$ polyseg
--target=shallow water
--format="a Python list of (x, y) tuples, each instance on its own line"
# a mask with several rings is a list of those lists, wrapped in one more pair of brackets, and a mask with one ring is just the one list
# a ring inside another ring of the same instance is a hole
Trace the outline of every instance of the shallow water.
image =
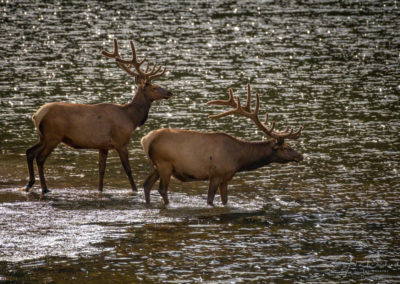
[[(105, 3), (72, 1), (49, 4), (0, 1), (0, 20), (0, 280), (54, 282), (239, 282), (375, 281), (391, 283), (400, 280), (400, 208), (399, 193), (400, 183), (399, 96), (400, 90), (399, 43), (400, 14), (397, 1), (313, 1), (309, 3), (272, 1), (236, 2), (224, 1), (214, 2), (202, 1), (179, 3), (173, 1), (132, 3), (123, 1)], [(129, 56), (129, 40), (134, 39), (140, 59), (146, 55), (149, 61), (168, 66), (168, 72), (158, 83), (175, 93), (171, 100), (153, 103), (147, 123), (133, 133), (129, 150), (135, 181), (141, 185), (150, 167), (140, 147), (140, 138), (153, 129), (167, 127), (226, 132), (241, 138), (255, 141), (263, 139), (256, 127), (243, 118), (233, 117), (210, 121), (207, 116), (220, 110), (206, 105), (206, 101), (226, 97), (230, 87), (244, 99), (247, 82), (260, 94), (262, 112), (267, 111), (279, 128), (304, 126), (302, 137), (289, 143), (306, 157), (301, 164), (271, 165), (251, 172), (238, 174), (229, 185), (229, 204), (223, 207), (217, 195), (214, 208), (206, 206), (207, 182), (181, 183), (173, 179), (169, 189), (171, 205), (165, 208), (156, 190), (152, 191), (152, 206), (145, 207), (142, 188), (136, 196), (132, 192), (116, 153), (109, 154), (103, 196), (97, 194), (97, 152), (90, 150), (76, 151), (60, 145), (46, 162), (46, 175), (51, 193), (41, 199), (38, 184), (29, 195), (18, 190), (27, 180), (25, 150), (38, 139), (29, 117), (45, 102), (64, 101), (92, 104), (102, 102), (127, 103), (136, 89), (133, 81), (109, 59), (101, 57), (101, 49), (111, 50), (113, 37), (119, 38), (121, 54)]]

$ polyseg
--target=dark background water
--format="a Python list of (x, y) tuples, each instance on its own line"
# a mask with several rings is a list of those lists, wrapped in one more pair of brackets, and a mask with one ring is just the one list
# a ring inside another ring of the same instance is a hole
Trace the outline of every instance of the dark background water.
[[(0, 1), (0, 280), (76, 282), (193, 282), (368, 281), (399, 282), (400, 243), (399, 188), (400, 142), (399, 138), (400, 118), (399, 98), (400, 88), (400, 15), (397, 1), (192, 1), (188, 2), (168, 1), (74, 1), (47, 3), (36, 1)], [(142, 189), (137, 196), (130, 196), (129, 185), (116, 154), (109, 154), (103, 198), (97, 196), (97, 152), (90, 150), (76, 151), (60, 145), (46, 162), (46, 174), (51, 192), (43, 201), (38, 198), (38, 185), (30, 195), (18, 191), (27, 181), (25, 150), (36, 142), (37, 136), (30, 118), (43, 103), (61, 101), (92, 104), (101, 102), (128, 103), (135, 92), (134, 80), (101, 54), (102, 49), (111, 50), (113, 37), (119, 38), (121, 54), (129, 56), (129, 40), (134, 39), (139, 57), (167, 66), (169, 72), (158, 82), (176, 95), (168, 101), (154, 103), (147, 123), (133, 133), (129, 149), (135, 181), (140, 185), (147, 175), (149, 167), (139, 143), (141, 137), (153, 129), (165, 127), (225, 132), (252, 141), (264, 139), (256, 127), (246, 119), (237, 117), (209, 120), (207, 116), (220, 110), (205, 105), (206, 101), (226, 97), (230, 87), (243, 98), (247, 82), (261, 96), (261, 112), (267, 111), (279, 128), (304, 126), (302, 137), (290, 144), (306, 156), (302, 164), (272, 165), (251, 172), (238, 174), (229, 185), (229, 204), (224, 208), (216, 196), (216, 208), (206, 207), (207, 182), (182, 183), (172, 180), (170, 187), (171, 206), (164, 208), (156, 189), (152, 195), (152, 206), (145, 208)]]

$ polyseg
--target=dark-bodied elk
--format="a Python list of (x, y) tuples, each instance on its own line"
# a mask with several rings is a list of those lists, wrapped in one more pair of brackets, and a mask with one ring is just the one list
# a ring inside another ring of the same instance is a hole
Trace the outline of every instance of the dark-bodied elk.
[(212, 206), (216, 191), (219, 187), (222, 203), (227, 204), (227, 184), (237, 172), (250, 171), (271, 163), (301, 162), (303, 158), (302, 154), (297, 152), (284, 142), (285, 139), (297, 139), (301, 136), (302, 126), (296, 132), (288, 128), (282, 132), (273, 130), (276, 123), (272, 122), (271, 127), (267, 126), (268, 120), (268, 113), (264, 122), (260, 122), (258, 117), (259, 107), (259, 97), (256, 93), (256, 103), (254, 111), (251, 110), (251, 98), (250, 85), (248, 85), (247, 104), (242, 108), (239, 97), (235, 102), (232, 89), (229, 90), (229, 99), (210, 101), (207, 105), (215, 105), (230, 106), (234, 109), (218, 114), (209, 116), (209, 118), (218, 118), (232, 114), (238, 114), (251, 119), (264, 133), (273, 138), (269, 141), (253, 142), (242, 140), (221, 132), (206, 133), (197, 131), (173, 129), (160, 129), (152, 131), (141, 139), (142, 146), (152, 165), (152, 171), (144, 182), (145, 202), (150, 203), (150, 191), (156, 181), (160, 178), (159, 191), (165, 204), (169, 203), (167, 191), (171, 175), (183, 182), (203, 180), (209, 180), (209, 185), (207, 203)]
[[(156, 100), (167, 99), (173, 96), (171, 92), (151, 82), (163, 75), (167, 68), (161, 70), (161, 66), (156, 67), (156, 64), (150, 71), (148, 62), (146, 70), (142, 70), (142, 65), (145, 61), (145, 58), (139, 61), (136, 58), (136, 53), (133, 41), (130, 42), (132, 53), (132, 60), (122, 60), (118, 50), (118, 41), (114, 39), (114, 52), (101, 51), (104, 56), (115, 59), (119, 66), (135, 79), (137, 86), (137, 90), (131, 102), (123, 105), (107, 103), (103, 103), (91, 105), (56, 102), (45, 104), (33, 115), (32, 119), (40, 138), (39, 142), (26, 151), (29, 174), (29, 181), (24, 190), (29, 191), (35, 182), (33, 162), (36, 158), (41, 186), (42, 194), (48, 192), (46, 184), (43, 166), (47, 158), (53, 150), (60, 142), (77, 149), (99, 149), (99, 172), (98, 189), (101, 193), (103, 186), (103, 179), (105, 171), (107, 155), (109, 150), (113, 149), (117, 151), (133, 191), (138, 191), (133, 179), (129, 161), (127, 148), (132, 132), (146, 121), (152, 102)], [(136, 70), (131, 69), (132, 65)]]

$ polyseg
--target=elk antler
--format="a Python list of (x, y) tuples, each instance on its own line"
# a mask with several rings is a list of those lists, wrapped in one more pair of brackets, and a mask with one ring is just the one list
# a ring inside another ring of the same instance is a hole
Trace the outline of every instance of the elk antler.
[(296, 139), (300, 137), (303, 128), (302, 126), (295, 132), (291, 129), (287, 128), (284, 132), (273, 131), (275, 126), (275, 122), (272, 122), (271, 128), (267, 126), (268, 120), (268, 113), (266, 113), (266, 117), (264, 123), (260, 122), (258, 118), (259, 106), (259, 96), (256, 92), (256, 102), (255, 109), (252, 113), (251, 108), (251, 94), (250, 84), (247, 85), (247, 100), (245, 108), (241, 106), (239, 96), (236, 103), (233, 96), (233, 91), (230, 87), (229, 92), (229, 100), (217, 100), (209, 101), (206, 105), (226, 105), (235, 108), (219, 114), (211, 115), (210, 114), (209, 118), (218, 118), (226, 116), (232, 114), (239, 114), (251, 119), (262, 131), (271, 137), (282, 140), (285, 139)]
[[(144, 73), (141, 69), (141, 65), (145, 62), (146, 58), (144, 58), (140, 61), (137, 61), (136, 57), (136, 53), (133, 41), (130, 41), (131, 48), (132, 52), (132, 60), (123, 60), (120, 55), (118, 49), (118, 44), (117, 39), (114, 39), (114, 49), (113, 53), (108, 52), (102, 49), (102, 54), (110, 58), (114, 58), (121, 67), (129, 74), (136, 77), (141, 77), (147, 81), (150, 81), (154, 79), (163, 75), (166, 71), (166, 67), (164, 67), (163, 71), (159, 72), (162, 66), (157, 67), (155, 63), (150, 73), (148, 72), (149, 68), (149, 63), (147, 63), (146, 70)], [(130, 66), (135, 66), (136, 72), (130, 69)]]

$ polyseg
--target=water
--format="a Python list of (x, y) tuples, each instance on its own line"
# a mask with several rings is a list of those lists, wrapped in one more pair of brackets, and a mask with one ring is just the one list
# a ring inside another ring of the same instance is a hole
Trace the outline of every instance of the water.
[[(399, 115), (400, 71), (399, 65), (400, 15), (397, 1), (313, 1), (309, 3), (278, 1), (231, 2), (197, 1), (183, 3), (171, 1), (131, 3), (127, 0), (106, 3), (70, 1), (51, 4), (16, 1), (1, 1), (0, 84), (0, 280), (55, 282), (239, 282), (376, 281), (389, 283), (399, 281), (400, 229), (399, 173), (400, 167)], [(113, 37), (119, 38), (121, 54), (129, 56), (129, 39), (135, 41), (139, 57), (167, 66), (169, 72), (157, 82), (175, 93), (171, 100), (154, 103), (147, 123), (133, 133), (129, 149), (135, 181), (141, 185), (150, 169), (138, 141), (152, 129), (167, 127), (226, 132), (241, 138), (256, 141), (264, 138), (247, 119), (236, 117), (210, 120), (206, 117), (220, 110), (206, 105), (207, 101), (226, 97), (231, 86), (243, 99), (248, 81), (261, 98), (261, 112), (267, 111), (279, 128), (304, 126), (302, 137), (289, 143), (306, 157), (301, 164), (271, 165), (252, 172), (238, 174), (229, 185), (229, 206), (223, 207), (217, 195), (214, 208), (206, 206), (207, 182), (183, 183), (173, 180), (169, 192), (171, 205), (165, 209), (156, 190), (152, 191), (151, 206), (145, 207), (142, 188), (136, 196), (131, 194), (128, 181), (115, 153), (109, 154), (103, 197), (97, 195), (97, 152), (92, 150), (76, 151), (60, 145), (46, 163), (46, 175), (51, 193), (41, 200), (38, 186), (28, 195), (17, 190), (27, 182), (25, 150), (38, 140), (30, 117), (44, 102), (63, 101), (92, 104), (102, 102), (123, 103), (129, 102), (135, 90), (134, 80), (99, 53), (103, 49), (111, 50)]]

